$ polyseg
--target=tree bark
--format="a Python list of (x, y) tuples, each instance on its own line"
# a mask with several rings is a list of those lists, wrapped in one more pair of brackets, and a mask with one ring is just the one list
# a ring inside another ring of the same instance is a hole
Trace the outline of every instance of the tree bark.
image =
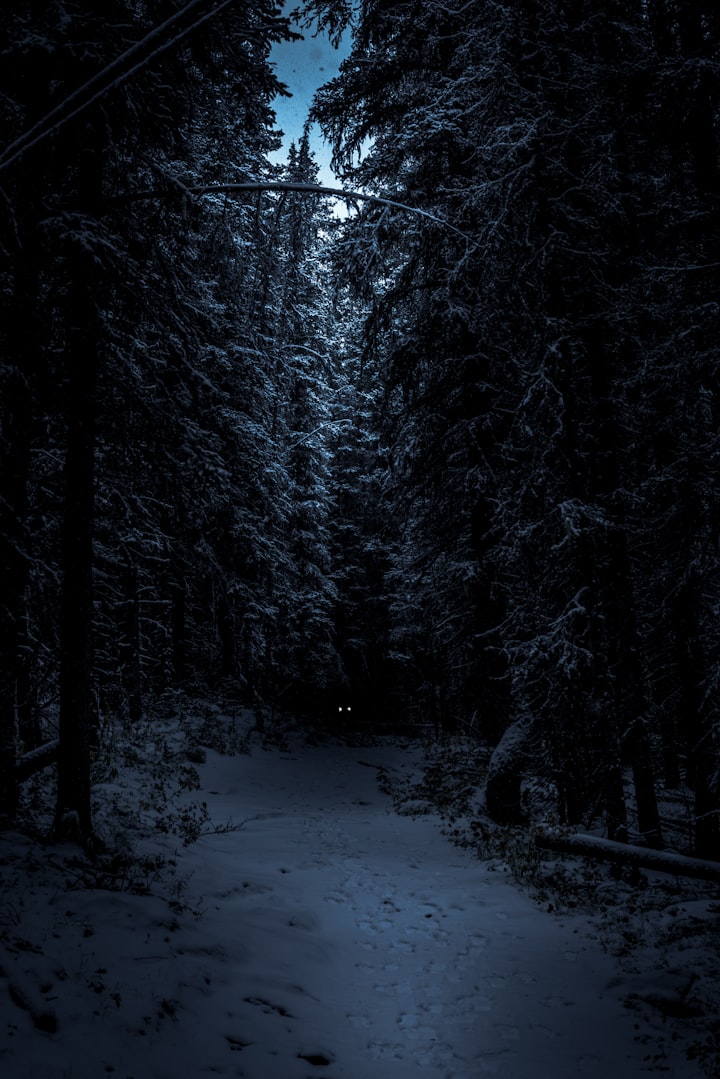
[(0, 415), (0, 817), (14, 819), (17, 807), (15, 764), (17, 749), (17, 703), (21, 661), (19, 651), (25, 623), (25, 595), (30, 563), (25, 524), (32, 430), (35, 409), (34, 382), (40, 363), (38, 332), (38, 255), (37, 226), (30, 209), (24, 218), (19, 217), (18, 230), (22, 228), (22, 240), (15, 253), (14, 282), (5, 343), (5, 376), (0, 384), (2, 407)]
[(646, 728), (642, 719), (638, 718), (632, 726), (628, 738), (638, 818), (638, 828), (648, 846), (660, 849), (662, 845), (661, 825), (655, 786), (655, 778), (651, 760), (650, 745)]
[[(93, 630), (94, 614), (93, 555), (95, 446), (99, 345), (98, 288), (100, 268), (90, 249), (91, 241), (84, 234), (68, 237), (64, 263), (70, 279), (66, 346), (67, 442), (65, 466), (65, 508), (62, 535), (63, 581), (61, 603), (59, 752), (55, 834), (57, 838), (88, 838), (92, 833), (90, 793), (90, 745), (94, 724), (93, 691)], [(83, 130), (87, 148), (80, 154), (78, 188), (80, 205), (91, 207), (98, 204), (101, 188), (101, 166), (94, 127)], [(89, 232), (95, 223), (84, 219), (77, 227)]]
[(176, 686), (181, 686), (185, 683), (187, 675), (186, 642), (186, 622), (187, 592), (184, 578), (177, 577), (170, 583), (171, 609), (170, 619), (171, 625), (171, 637), (172, 671)]
[(27, 566), (23, 521), (28, 471), (30, 406), (28, 385), (21, 373), (16, 370), (4, 387), (4, 407), (5, 429), (0, 440), (0, 816), (13, 820), (17, 810), (17, 791), (15, 773), (15, 761), (17, 750), (17, 694), (18, 652)]
[(123, 573), (124, 608), (123, 629), (123, 638), (121, 652), (123, 671), (123, 679), (127, 693), (128, 715), (132, 724), (140, 720), (143, 708), (142, 691), (139, 587), (137, 567), (129, 560)]
[(93, 613), (93, 584), (94, 460), (97, 363), (94, 336), (89, 327), (95, 320), (85, 306), (84, 323), (79, 321), (79, 311), (70, 336), (68, 394), (68, 440), (65, 469), (65, 510), (63, 528), (63, 580), (61, 610), (60, 680), (60, 743), (55, 831), (59, 838), (65, 834), (64, 820), (69, 813), (77, 820), (81, 834), (88, 835), (92, 832), (90, 801), (90, 740), (92, 728)]

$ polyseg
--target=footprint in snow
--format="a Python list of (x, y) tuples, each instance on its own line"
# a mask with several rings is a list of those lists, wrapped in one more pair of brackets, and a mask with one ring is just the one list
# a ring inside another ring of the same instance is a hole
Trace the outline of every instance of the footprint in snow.
[(298, 1052), (297, 1057), (316, 1067), (323, 1067), (328, 1066), (333, 1063), (335, 1058), (330, 1054), (324, 1051), (309, 1050)]

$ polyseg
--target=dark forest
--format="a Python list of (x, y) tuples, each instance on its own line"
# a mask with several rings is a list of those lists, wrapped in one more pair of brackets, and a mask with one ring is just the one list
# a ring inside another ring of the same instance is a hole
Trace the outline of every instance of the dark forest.
[[(718, 0), (311, 0), (293, 18), (272, 0), (106, 0), (101, 11), (79, 0), (17, 0), (0, 30), (0, 821), (32, 835), (39, 784), (54, 804), (42, 842), (74, 843), (87, 859), (110, 857), (95, 817), (95, 787), (109, 767), (123, 779), (109, 743), (207, 701), (216, 715), (251, 714), (260, 739), (291, 727), (311, 739), (462, 746), (478, 765), (479, 833), (525, 834), (548, 821), (567, 843), (578, 832), (650, 852), (684, 856), (696, 866), (720, 860), (720, 22)], [(281, 166), (268, 158), (280, 144), (272, 102), (285, 90), (269, 58), (272, 44), (317, 31), (353, 44), (337, 75), (317, 91), (308, 120), (330, 141), (341, 198), (322, 189), (308, 129)], [(205, 739), (222, 752), (220, 728)]]

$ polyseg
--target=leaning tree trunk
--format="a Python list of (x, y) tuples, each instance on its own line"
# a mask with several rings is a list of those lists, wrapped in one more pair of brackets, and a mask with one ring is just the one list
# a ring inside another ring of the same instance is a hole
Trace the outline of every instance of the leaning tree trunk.
[(487, 774), (485, 792), (487, 812), (496, 823), (503, 825), (519, 824), (524, 816), (521, 801), (521, 786), (527, 759), (527, 744), (529, 736), (529, 723), (525, 721), (517, 721), (506, 730), (491, 757)]

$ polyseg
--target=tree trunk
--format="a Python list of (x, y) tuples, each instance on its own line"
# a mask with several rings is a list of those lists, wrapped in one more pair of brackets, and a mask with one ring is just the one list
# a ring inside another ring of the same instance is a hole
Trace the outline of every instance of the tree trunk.
[(662, 847), (661, 827), (655, 787), (655, 779), (651, 761), (650, 746), (645, 725), (641, 719), (637, 719), (631, 728), (628, 738), (638, 818), (638, 828), (646, 845), (658, 849)]
[(694, 850), (699, 857), (717, 857), (720, 852), (720, 793), (718, 789), (718, 755), (711, 708), (703, 698), (700, 688), (703, 678), (705, 665), (700, 654), (700, 628), (697, 624), (703, 601), (701, 580), (696, 572), (691, 572), (683, 584), (675, 601), (673, 612), (676, 634), (680, 696), (686, 718), (687, 744), (687, 780), (694, 793), (695, 829)]
[(15, 275), (5, 343), (5, 367), (0, 385), (2, 408), (0, 415), (0, 817), (14, 819), (17, 808), (17, 788), (15, 774), (17, 747), (17, 699), (20, 658), (19, 650), (24, 624), (24, 604), (29, 565), (28, 539), (25, 524), (31, 441), (34, 413), (34, 381), (40, 366), (40, 347), (38, 337), (38, 266), (36, 225), (34, 221), (18, 219), (17, 225), (22, 241), (15, 254)]
[(183, 686), (187, 675), (186, 650), (186, 613), (187, 599), (185, 582), (183, 578), (177, 578), (170, 584), (171, 604), (171, 612), (170, 616), (171, 633), (172, 671), (176, 687)]
[(234, 620), (228, 596), (223, 592), (218, 600), (217, 613), (217, 626), (220, 648), (220, 672), (222, 678), (233, 678), (236, 673), (236, 662)]
[(5, 383), (3, 416), (5, 420), (0, 445), (0, 817), (14, 819), (17, 808), (17, 790), (15, 774), (15, 764), (17, 749), (17, 693), (18, 653), (27, 567), (23, 522), (28, 472), (30, 403), (28, 386), (20, 371), (15, 371)]
[(18, 644), (16, 689), (17, 695), (18, 736), (24, 752), (30, 751), (42, 743), (43, 737), (38, 712), (38, 696), (32, 650), (32, 643), (27, 610), (23, 616)]
[(123, 644), (121, 650), (123, 670), (123, 680), (127, 693), (128, 715), (131, 722), (136, 723), (141, 719), (143, 707), (142, 693), (141, 658), (140, 653), (141, 645), (138, 572), (136, 567), (130, 561), (125, 568), (123, 575), (124, 605), (123, 632)]
[(718, 791), (718, 759), (720, 755), (714, 745), (712, 734), (708, 731), (694, 750), (692, 757), (692, 766), (695, 797), (694, 807), (695, 817), (694, 851), (697, 856), (704, 858), (720, 858), (720, 795)]
[[(97, 360), (95, 335), (90, 328), (95, 320), (84, 303), (84, 321), (80, 323), (77, 309), (69, 343), (68, 413), (68, 440), (65, 468), (65, 510), (63, 528), (63, 580), (61, 608), (60, 681), (60, 743), (55, 831), (62, 838), (67, 830), (66, 821), (69, 815), (75, 823), (70, 826), (74, 835), (77, 826), (83, 836), (92, 832), (90, 801), (90, 740), (92, 728), (93, 614), (93, 585), (94, 459)], [(78, 280), (75, 291), (81, 291)]]
[[(66, 347), (67, 443), (65, 466), (65, 507), (62, 536), (63, 583), (61, 600), (59, 756), (55, 832), (56, 838), (86, 838), (92, 834), (90, 791), (90, 744), (94, 726), (93, 689), (93, 633), (94, 611), (93, 562), (95, 435), (99, 354), (98, 286), (99, 268), (84, 234), (67, 239), (65, 266), (70, 277)], [(78, 191), (80, 206), (98, 205), (101, 188), (100, 156), (95, 147), (95, 130), (89, 127), (82, 132), (88, 146), (80, 156)], [(89, 232), (93, 222), (82, 221), (79, 227)]]

